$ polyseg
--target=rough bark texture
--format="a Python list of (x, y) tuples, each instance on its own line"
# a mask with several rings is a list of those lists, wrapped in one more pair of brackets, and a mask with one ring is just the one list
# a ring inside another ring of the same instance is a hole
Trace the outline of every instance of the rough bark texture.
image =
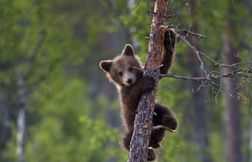
[[(193, 138), (198, 150), (197, 155), (197, 160), (201, 162), (212, 162), (211, 157), (208, 150), (209, 146), (208, 135), (208, 131), (206, 121), (206, 114), (207, 104), (205, 101), (206, 97), (207, 98), (205, 89), (201, 87), (198, 91), (192, 94), (193, 111), (193, 127), (192, 125), (193, 131)], [(204, 74), (200, 68), (200, 64), (193, 50), (189, 50), (189, 54), (190, 58), (189, 61), (189, 65), (192, 77), (196, 77), (204, 75)], [(190, 14), (191, 18), (196, 16), (197, 8), (197, 1), (191, 0), (189, 1), (190, 9)], [(191, 88), (195, 90), (199, 88), (202, 83), (202, 81), (191, 81)], [(193, 46), (197, 47), (198, 45), (198, 41), (199, 37), (191, 36), (189, 41)], [(192, 25), (192, 30), (196, 32), (198, 28), (197, 21), (194, 21)]]
[[(134, 130), (131, 141), (128, 162), (145, 162), (147, 159), (147, 150), (149, 142), (149, 138), (151, 133), (152, 123), (152, 119), (155, 101), (156, 91), (156, 87), (153, 91), (147, 94), (143, 95), (139, 102), (137, 110), (137, 114), (135, 118), (134, 126)], [(155, 4), (152, 22), (151, 28), (150, 41), (149, 39), (148, 54), (147, 61), (145, 65), (145, 75), (153, 75), (156, 80), (156, 85), (158, 81), (158, 75), (149, 72), (154, 70), (161, 65), (161, 57), (163, 46), (163, 36), (164, 32), (163, 23), (164, 22), (163, 17), (165, 14), (166, 16), (168, 0), (156, 0)]]
[[(230, 94), (234, 95), (234, 97), (232, 97), (227, 94), (224, 95), (225, 102), (225, 106), (224, 113), (226, 137), (227, 149), (226, 158), (227, 162), (242, 162), (243, 160), (241, 150), (241, 121), (240, 116), (241, 118), (240, 111), (241, 104), (237, 94), (241, 93), (240, 92), (240, 82), (238, 77), (233, 77), (235, 78), (225, 78), (224, 81), (225, 89), (227, 89), (228, 90)], [(226, 33), (223, 33), (223, 41), (224, 47), (223, 52), (224, 56), (223, 58), (225, 63), (228, 64), (233, 64), (239, 62), (240, 60), (238, 56), (238, 51), (234, 44), (238, 42), (237, 34), (234, 23), (233, 24), (231, 20), (226, 21)], [(234, 10), (232, 4), (231, 6), (231, 3), (228, 11), (230, 15), (230, 16), (234, 14)], [(225, 68), (225, 73), (230, 73), (232, 69), (228, 68), (226, 70)]]

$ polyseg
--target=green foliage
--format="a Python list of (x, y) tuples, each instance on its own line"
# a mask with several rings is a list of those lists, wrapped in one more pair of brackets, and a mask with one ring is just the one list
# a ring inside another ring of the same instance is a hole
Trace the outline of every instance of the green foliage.
[[(1, 85), (5, 86), (7, 93), (11, 95), (16, 101), (15, 79), (14, 70), (19, 69), (24, 75), (28, 93), (26, 107), (28, 109), (27, 118), (26, 157), (27, 161), (46, 161), (50, 162), (63, 161), (105, 161), (112, 158), (118, 161), (125, 159), (125, 155), (119, 148), (120, 134), (118, 130), (107, 125), (104, 121), (106, 119), (94, 119), (89, 115), (92, 110), (92, 101), (87, 99), (87, 83), (76, 73), (76, 67), (83, 63), (83, 56), (89, 54), (86, 50), (91, 45), (96, 42), (97, 38), (104, 29), (100, 26), (108, 26), (106, 19), (102, 19), (100, 16), (104, 11), (100, 5), (101, 10), (92, 15), (90, 14), (92, 9), (86, 6), (87, 12), (81, 12), (83, 6), (80, 6), (78, 13), (63, 8), (70, 6), (77, 7), (79, 2), (70, 2), (63, 0), (58, 2), (19, 0), (10, 1), (0, 0), (0, 29), (1, 33), (0, 44), (0, 65), (7, 68), (0, 71)], [(1, 160), (5, 160), (16, 161), (16, 127), (14, 126), (12, 131), (13, 135), (3, 152), (1, 152)], [(84, 40), (77, 36), (73, 29), (77, 24), (86, 28), (88, 35)], [(87, 18), (82, 24), (79, 20), (83, 16)], [(90, 1), (85, 4), (95, 4)], [(83, 47), (85, 41), (87, 46)], [(93, 22), (97, 22), (96, 26)]]
[[(101, 121), (94, 121), (83, 115), (82, 118), (79, 114), (78, 116), (69, 115), (70, 120), (67, 120), (65, 116), (60, 119), (47, 117), (45, 121), (40, 122), (38, 126), (31, 131), (32, 136), (31, 141), (27, 145), (27, 157), (29, 157), (28, 161), (63, 161), (61, 160), (70, 161), (105, 161), (109, 157), (111, 157), (115, 148), (115, 143), (118, 139), (118, 131), (112, 129), (107, 128)], [(108, 149), (104, 149), (107, 147)]]

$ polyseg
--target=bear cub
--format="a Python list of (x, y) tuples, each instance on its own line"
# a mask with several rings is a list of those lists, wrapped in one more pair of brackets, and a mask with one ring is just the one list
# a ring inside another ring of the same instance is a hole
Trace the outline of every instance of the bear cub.
[[(120, 54), (112, 60), (102, 60), (100, 63), (100, 67), (106, 74), (110, 81), (112, 81), (116, 86), (118, 91), (121, 107), (121, 112), (123, 121), (125, 128), (125, 134), (123, 138), (122, 142), (125, 148), (129, 151), (130, 147), (130, 143), (133, 132), (134, 126), (134, 121), (136, 113), (139, 100), (141, 96), (145, 93), (149, 92), (154, 89), (154, 79), (149, 76), (143, 76), (143, 69), (141, 63), (138, 58), (135, 54), (132, 45), (126, 44), (121, 54)], [(148, 155), (148, 161), (153, 161), (156, 157), (155, 153), (153, 149), (159, 148), (162, 140), (165, 134), (166, 130), (177, 130), (177, 121), (171, 111), (166, 107), (156, 102), (154, 109), (153, 122), (153, 128), (149, 142)], [(168, 50), (174, 48), (167, 48), (167, 46), (174, 46), (175, 42), (174, 35), (171, 36), (171, 32), (166, 32), (164, 40), (163, 57), (163, 61), (162, 59), (163, 66), (160, 70), (161, 73), (167, 73), (167, 72), (171, 65), (173, 52)], [(155, 127), (156, 126), (162, 126), (160, 127)], [(173, 41), (171, 42), (172, 37)]]

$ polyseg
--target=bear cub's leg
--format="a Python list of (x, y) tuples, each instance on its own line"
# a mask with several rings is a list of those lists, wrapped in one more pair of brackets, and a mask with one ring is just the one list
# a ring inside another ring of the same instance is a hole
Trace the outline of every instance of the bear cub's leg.
[(166, 127), (172, 130), (176, 130), (177, 128), (177, 121), (173, 114), (172, 114), (171, 110), (170, 110), (166, 107), (157, 103), (158, 104), (155, 104), (153, 119), (153, 124), (154, 126), (161, 125)]
[(160, 129), (156, 129), (152, 130), (152, 131), (149, 144), (150, 147), (155, 149), (160, 147), (159, 143), (161, 142), (165, 134), (165, 129), (163, 128), (158, 128)]
[[(156, 104), (154, 109), (153, 122), (153, 126), (157, 126), (159, 125), (164, 126), (172, 130), (176, 130), (177, 126), (177, 121), (175, 117), (173, 115), (169, 109), (159, 104)], [(153, 148), (159, 148), (160, 146), (159, 144), (162, 140), (165, 134), (165, 128), (156, 128), (158, 129), (153, 129), (151, 134), (150, 141), (150, 142), (149, 146)]]

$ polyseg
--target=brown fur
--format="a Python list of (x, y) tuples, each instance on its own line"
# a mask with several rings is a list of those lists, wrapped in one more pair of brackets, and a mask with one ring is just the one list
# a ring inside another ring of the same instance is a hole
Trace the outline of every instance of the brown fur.
[(172, 64), (173, 57), (174, 53), (174, 50), (176, 39), (175, 33), (170, 29), (166, 31), (164, 35), (164, 42), (163, 42), (164, 44), (162, 58), (162, 62), (163, 66), (160, 69), (160, 73), (162, 74), (166, 74), (171, 66)]
[[(100, 62), (100, 66), (103, 71), (106, 72), (107, 76), (117, 87), (119, 93), (123, 122), (126, 128), (124, 137), (123, 138), (123, 144), (126, 149), (129, 150), (131, 138), (133, 132), (135, 115), (139, 100), (142, 95), (150, 91), (154, 88), (154, 79), (150, 77), (143, 77), (143, 69), (140, 62), (134, 53), (133, 46), (126, 44), (121, 54), (112, 60), (104, 60)], [(154, 126), (161, 125), (173, 130), (177, 129), (177, 122), (170, 110), (166, 107), (156, 103), (154, 109), (153, 124)], [(159, 144), (162, 140), (164, 136), (165, 132), (165, 128), (160, 128), (152, 131), (150, 141), (148, 153), (148, 161), (155, 160), (155, 152), (152, 148), (158, 148), (161, 146)], [(160, 71), (166, 73), (171, 65), (171, 62), (173, 51), (166, 51), (167, 47), (164, 47), (164, 53), (163, 59), (170, 59), (162, 61), (164, 65)], [(167, 39), (164, 39), (164, 43), (171, 45)], [(170, 56), (164, 56), (168, 54)]]

